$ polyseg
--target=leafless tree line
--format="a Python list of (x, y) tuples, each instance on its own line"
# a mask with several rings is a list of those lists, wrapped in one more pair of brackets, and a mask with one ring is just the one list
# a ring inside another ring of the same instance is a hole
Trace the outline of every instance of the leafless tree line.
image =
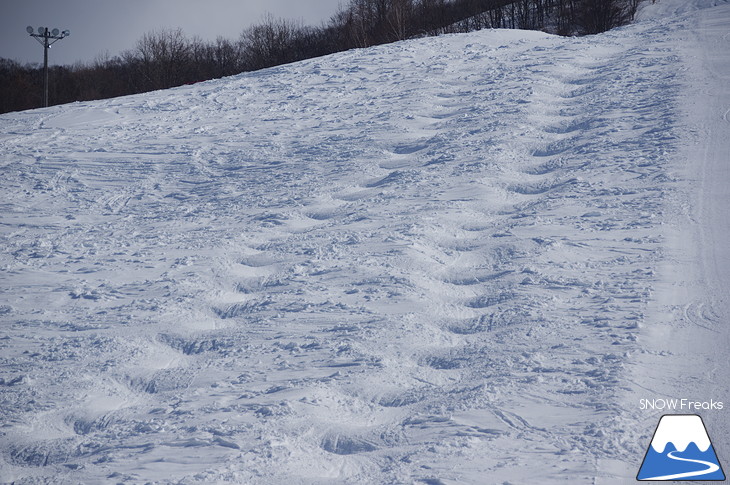
[[(106, 98), (167, 88), (269, 67), (355, 48), (361, 48), (410, 38), (471, 31), (487, 28), (515, 28), (543, 30), (564, 35), (577, 35), (598, 33), (632, 21), (640, 0), (350, 0), (320, 27), (305, 26), (299, 22), (267, 16), (260, 23), (244, 30), (238, 40), (233, 41), (220, 37), (213, 42), (186, 36), (180, 29), (149, 32), (139, 39), (135, 47), (117, 56), (101, 55), (93, 63), (51, 67), (51, 86), (49, 96), (52, 104)], [(36, 65), (26, 65), (0, 58), (0, 113), (37, 107), (41, 105), (41, 67)]]

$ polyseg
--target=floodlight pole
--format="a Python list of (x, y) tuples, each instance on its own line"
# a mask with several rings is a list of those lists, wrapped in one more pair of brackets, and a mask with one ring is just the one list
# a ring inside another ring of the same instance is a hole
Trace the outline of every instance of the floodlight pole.
[[(38, 33), (34, 33), (33, 28), (29, 26), (26, 30), (30, 35), (38, 40), (44, 48), (44, 71), (43, 106), (47, 108), (49, 104), (48, 97), (49, 76), (48, 67), (48, 50), (52, 44), (70, 35), (70, 31), (66, 30), (60, 33), (58, 29), (49, 30), (47, 27), (38, 27)], [(54, 39), (51, 43), (50, 39)]]
[(44, 45), (44, 96), (43, 100), (44, 104), (43, 107), (48, 107), (48, 86), (49, 82), (48, 67), (48, 50), (50, 46), (48, 39), (48, 30), (46, 27), (45, 31), (43, 47)]

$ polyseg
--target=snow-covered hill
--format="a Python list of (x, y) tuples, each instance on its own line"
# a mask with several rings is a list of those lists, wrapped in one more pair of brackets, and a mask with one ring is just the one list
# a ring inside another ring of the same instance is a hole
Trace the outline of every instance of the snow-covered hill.
[(722, 218), (728, 175), (720, 160), (727, 152), (727, 29), (730, 7), (726, 2), (665, 0), (645, 6), (638, 23), (595, 37), (563, 38), (526, 31), (488, 31), (417, 40), (350, 52), (168, 91), (0, 116), (2, 211), (0, 267), (0, 481), (20, 483), (543, 483), (617, 483), (634, 478), (659, 413), (639, 410), (639, 397), (728, 398), (725, 318), (727, 253), (720, 241), (730, 234)]

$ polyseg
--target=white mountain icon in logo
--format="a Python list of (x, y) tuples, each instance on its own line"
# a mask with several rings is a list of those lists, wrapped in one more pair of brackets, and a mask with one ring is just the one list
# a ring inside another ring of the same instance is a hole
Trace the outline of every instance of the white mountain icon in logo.
[(688, 480), (721, 481), (725, 480), (725, 475), (721, 467), (701, 417), (697, 415), (666, 415), (661, 418), (636, 479), (639, 480)]

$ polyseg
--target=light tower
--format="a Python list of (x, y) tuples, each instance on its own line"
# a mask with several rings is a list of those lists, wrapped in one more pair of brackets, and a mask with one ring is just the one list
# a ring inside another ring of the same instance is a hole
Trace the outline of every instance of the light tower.
[(44, 85), (43, 106), (48, 108), (48, 50), (52, 44), (70, 35), (70, 30), (65, 30), (61, 33), (57, 27), (51, 30), (46, 27), (39, 27), (36, 33), (32, 27), (28, 26), (26, 29), (27, 33), (38, 40), (44, 48)]

